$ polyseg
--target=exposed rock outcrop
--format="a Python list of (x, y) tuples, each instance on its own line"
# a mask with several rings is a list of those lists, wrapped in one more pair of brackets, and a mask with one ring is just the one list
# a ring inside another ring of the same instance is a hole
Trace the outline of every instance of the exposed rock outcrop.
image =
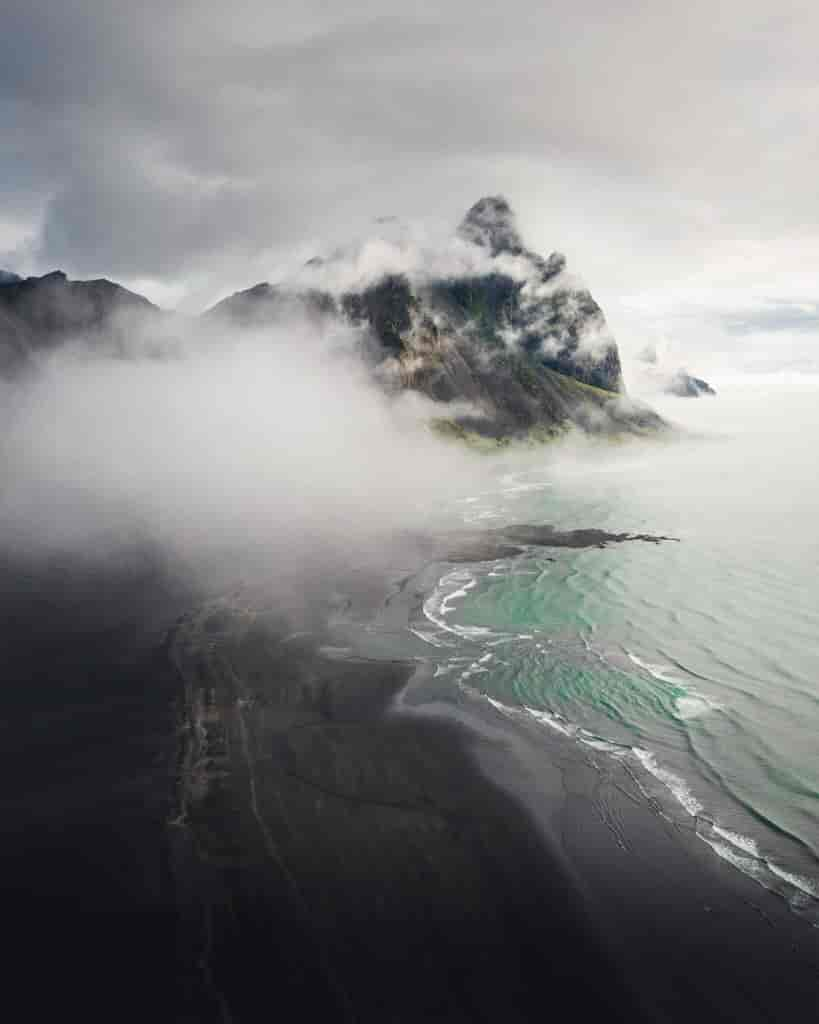
[(704, 395), (713, 396), (717, 393), (705, 380), (692, 376), (683, 370), (678, 370), (664, 389), (666, 393), (682, 397), (700, 397)]
[[(565, 256), (555, 252), (544, 258), (525, 247), (508, 201), (498, 196), (483, 198), (469, 210), (453, 236), (424, 251), (405, 240), (364, 251), (346, 250), (310, 260), (294, 278), (277, 284), (261, 283), (227, 298), (206, 312), (199, 323), (204, 331), (242, 328), (262, 331), (276, 324), (307, 321), (314, 330), (343, 325), (357, 333), (361, 354), (372, 366), (375, 378), (389, 391), (414, 390), (442, 405), (437, 427), (447, 434), (502, 439), (530, 435), (549, 436), (573, 424), (591, 432), (651, 430), (663, 425), (654, 412), (625, 398), (618, 349), (599, 306), (579, 280), (567, 271)], [(20, 279), (8, 273), (0, 281), (0, 370), (12, 368), (74, 337), (125, 352), (137, 334), (154, 342), (173, 332), (174, 319), (137, 294), (107, 280), (71, 281), (57, 270), (40, 278)]]
[[(442, 429), (457, 435), (472, 433), (497, 438), (559, 430), (572, 423), (591, 431), (641, 431), (662, 425), (657, 415), (625, 398), (618, 351), (600, 308), (579, 280), (567, 272), (565, 256), (555, 252), (545, 259), (524, 246), (509, 203), (498, 196), (481, 199), (469, 210), (450, 243), (407, 269), (371, 273), (351, 286), (345, 270), (363, 263), (354, 253), (338, 253), (326, 260), (311, 260), (296, 284), (261, 284), (225, 299), (206, 314), (209, 319), (232, 319), (234, 323), (257, 328), (282, 321), (295, 312), (344, 320), (361, 332), (364, 349), (387, 387), (416, 390), (440, 403), (468, 403), (472, 410), (450, 417), (442, 406)], [(403, 252), (396, 265), (412, 263)]]

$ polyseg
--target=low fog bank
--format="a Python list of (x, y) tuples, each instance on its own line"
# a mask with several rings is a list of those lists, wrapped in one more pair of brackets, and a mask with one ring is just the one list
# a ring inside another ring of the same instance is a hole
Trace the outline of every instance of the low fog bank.
[(138, 351), (114, 359), (82, 341), (53, 353), (24, 378), (2, 384), (1, 431), (0, 546), (21, 556), (59, 552), (111, 561), (130, 545), (155, 545), (175, 560), (200, 565), (230, 550), (265, 559), (282, 572), (321, 560), (321, 553), (376, 549), (421, 526), (485, 472), (485, 461), (456, 445), (442, 443), (428, 429), (429, 418), (442, 410), (417, 394), (387, 395), (376, 386), (357, 349), (357, 335), (344, 329), (323, 335), (295, 322), (260, 334), (220, 332), (183, 340), (161, 358)]
[(819, 477), (815, 471), (819, 440), (819, 376), (781, 371), (774, 374), (726, 373), (713, 377), (717, 398), (690, 399), (662, 395), (653, 402), (654, 408), (676, 429), (657, 439), (631, 439), (626, 445), (597, 442), (577, 434), (549, 451), (548, 464), (531, 459), (531, 480), (546, 480), (560, 507), (572, 507), (589, 520), (574, 525), (659, 533), (681, 537), (680, 552), (699, 550), (706, 545), (717, 559), (722, 551), (743, 549), (748, 558), (753, 551), (762, 564), (787, 557), (795, 573), (815, 572), (819, 510)]
[[(459, 521), (457, 498), (496, 490), (505, 473), (535, 471), (594, 490), (594, 479), (602, 472), (650, 490), (653, 475), (676, 463), (684, 483), (707, 510), (720, 493), (719, 474), (742, 481), (750, 470), (758, 481), (776, 469), (778, 494), (804, 475), (805, 443), (819, 442), (815, 399), (819, 378), (796, 374), (721, 374), (712, 378), (720, 397), (706, 400), (658, 399), (653, 406), (681, 431), (616, 444), (572, 431), (562, 441), (525, 450), (516, 446), (490, 457), (435, 436), (430, 420), (463, 412), (463, 408), (383, 387), (364, 356), (361, 333), (338, 324), (320, 329), (302, 319), (255, 331), (237, 331), (212, 323), (206, 331), (176, 328), (173, 342), (157, 350), (134, 331), (131, 347), (81, 339), (47, 354), (27, 375), (0, 383), (0, 549), (19, 558), (69, 554), (90, 563), (120, 564), (127, 550), (151, 549), (169, 564), (205, 572), (207, 566), (253, 565), (291, 589), (320, 576), (328, 565), (356, 565), (402, 549), (417, 551), (417, 535)], [(653, 530), (673, 531), (674, 523), (644, 523)], [(702, 444), (707, 439), (733, 440), (731, 446)]]

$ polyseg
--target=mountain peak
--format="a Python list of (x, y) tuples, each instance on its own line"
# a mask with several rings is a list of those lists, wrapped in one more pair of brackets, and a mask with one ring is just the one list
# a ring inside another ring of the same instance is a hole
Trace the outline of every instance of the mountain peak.
[(465, 239), (473, 243), (490, 249), (493, 256), (501, 252), (519, 253), (524, 248), (518, 232), (515, 215), (509, 203), (505, 197), (499, 195), (483, 197), (470, 208), (457, 231)]

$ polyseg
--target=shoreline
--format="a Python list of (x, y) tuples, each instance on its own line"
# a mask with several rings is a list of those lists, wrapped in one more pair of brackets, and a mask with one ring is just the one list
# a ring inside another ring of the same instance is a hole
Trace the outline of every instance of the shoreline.
[[(435, 674), (457, 680), (455, 686), (482, 699), (511, 721), (533, 723), (547, 734), (560, 736), (613, 760), (625, 763), (647, 801), (659, 801), (667, 814), (685, 830), (692, 830), (725, 862), (786, 902), (792, 912), (819, 928), (819, 878), (808, 865), (788, 864), (787, 853), (758, 846), (753, 832), (734, 822), (726, 825), (717, 807), (702, 791), (693, 791), (684, 767), (672, 765), (648, 739), (607, 730), (602, 723), (586, 727), (573, 721), (571, 708), (551, 709), (548, 702), (539, 705), (536, 692), (529, 700), (514, 688), (497, 691), (491, 684), (487, 690), (479, 685), (480, 674), (488, 670), (483, 664), (499, 657), (501, 666), (506, 664), (506, 645), (519, 640), (552, 644), (542, 629), (517, 634), (515, 625), (474, 625), (482, 619), (449, 620), (457, 601), (480, 583), (500, 574), (491, 566), (471, 564), (460, 572), (458, 557), (451, 554), (446, 561), (435, 562), (438, 572), (424, 578), (429, 595), (414, 608), (409, 630), (427, 645), (445, 650), (427, 652), (437, 666)], [(566, 547), (598, 547), (591, 537), (595, 531), (566, 531), (566, 539), (576, 536), (582, 542), (543, 546)], [(676, 538), (635, 535), (607, 534), (607, 543), (629, 540), (662, 541)], [(629, 651), (622, 649), (627, 659), (663, 682), (672, 682)], [(537, 528), (514, 527), (489, 534), (524, 535)], [(530, 548), (525, 557), (536, 554), (540, 563), (557, 561)], [(458, 649), (449, 657), (446, 651), (455, 639)], [(514, 562), (505, 564), (504, 570), (515, 576)], [(683, 720), (689, 716), (680, 709), (674, 715)], [(800, 839), (783, 832), (796, 845)], [(583, 641), (587, 651), (593, 650), (584, 636)], [(709, 703), (697, 693), (696, 700)], [(605, 661), (621, 670), (617, 662)]]
[[(623, 985), (586, 914), (570, 871), (538, 838), (516, 806), (480, 773), (469, 749), (473, 741), (462, 725), (392, 714), (387, 706), (406, 685), (412, 668), (405, 663), (329, 658), (303, 636), (281, 640), (276, 676), (250, 706), (235, 690), (238, 675), (259, 659), (234, 648), (228, 667), (212, 648), (209, 666), (198, 665), (200, 691), (210, 693), (210, 702), (188, 734), (210, 774), (202, 793), (200, 778), (186, 780), (200, 789), (186, 813), (195, 852), (177, 858), (177, 872), (183, 879), (200, 870), (198, 902), (207, 910), (207, 977), (234, 1020), (252, 1019), (259, 995), (246, 965), (271, 952), (251, 940), (260, 923), (287, 917), (287, 943), (300, 949), (299, 964), (309, 963), (308, 979), (294, 975), (290, 960), (280, 966), (279, 999), (318, 1011), (326, 1001), (335, 1019), (368, 1020), (532, 1020), (539, 996), (528, 977), (532, 969), (559, 977), (574, 991), (591, 969), (604, 987), (591, 1001), (604, 1013), (613, 1001), (630, 1008), (629, 1019), (644, 1019), (636, 997)], [(251, 746), (273, 748), (273, 757), (242, 765), (249, 744), (235, 740), (246, 727), (252, 736)], [(406, 991), (407, 969), (414, 978), (412, 993)], [(230, 748), (227, 763), (213, 754)], [(251, 906), (244, 897), (249, 888), (256, 894)]]
[[(819, 997), (819, 936), (780, 900), (718, 858), (692, 831), (668, 820), (621, 767), (534, 723), (509, 723), (482, 699), (457, 696), (404, 653), (406, 621), (421, 595), (407, 566), (323, 576), (298, 611), (285, 615), (260, 584), (226, 600), (170, 584), (161, 562), (108, 578), (96, 569), (37, 574), (7, 567), (2, 611), (19, 628), (10, 634), (16, 777), (5, 825), (9, 920), (27, 963), (22, 973), (31, 1004), (82, 1005), (87, 1020), (254, 1023), (273, 1010), (321, 1020), (530, 1022), (552, 1013), (671, 1023), (809, 1019)], [(172, 790), (182, 780), (188, 805), (172, 806)]]
[(748, 1021), (809, 1018), (819, 996), (819, 930), (795, 912), (782, 895), (768, 889), (719, 856), (697, 832), (691, 819), (647, 793), (636, 773), (621, 761), (582, 747), (573, 739), (553, 733), (521, 714), (513, 722), (480, 693), (464, 691), (456, 704), (403, 705), (400, 713), (454, 719), (485, 741), (474, 743), (480, 770), (525, 810), (534, 829), (559, 847), (566, 862), (572, 865), (591, 912), (611, 950), (659, 1019), (673, 1021), (742, 1019)]
[[(523, 983), (509, 964), (522, 954), (513, 941), (484, 934), (485, 949), (463, 934), (468, 921), (511, 897), (520, 933), (538, 934), (537, 950), (526, 949), (541, 975), (574, 979), (568, 987), (584, 985), (577, 964), (604, 980), (597, 1012), (620, 1013), (615, 1019), (679, 1021), (772, 1020), (783, 1012), (808, 1014), (819, 997), (819, 935), (778, 897), (719, 858), (682, 819), (676, 820), (648, 795), (628, 768), (532, 723), (510, 722), (481, 697), (436, 700), (431, 674), (404, 662), (357, 658), (302, 634), (298, 662), (319, 688), (266, 712), (267, 724), (256, 723), (261, 748), (273, 735), (278, 746), (278, 817), (314, 836), (311, 853), (326, 865), (307, 873), (303, 905), (313, 907), (316, 891), (323, 903), (349, 914), (349, 870), (364, 906), (390, 904), (389, 940), (355, 938), (360, 951), (352, 963), (342, 952), (352, 935), (309, 917), (304, 928), (330, 944), (320, 959), (339, 964), (338, 977), (350, 980), (353, 1019), (417, 1020), (433, 1011), (420, 1005), (384, 1019), (386, 993), (375, 1011), (371, 980), (360, 980), (360, 957), (371, 966), (383, 941), (409, 958), (418, 931), (417, 908), (429, 899), (428, 884), (418, 885), (419, 866), (435, 880), (438, 865), (458, 858), (460, 870), (436, 879), (436, 892), (449, 908), (421, 944), (450, 959), (461, 942), (470, 950), (466, 960), (518, 978), (490, 983), (481, 975), (481, 1004), (511, 1020), (534, 1020), (541, 1013), (538, 984)], [(343, 813), (332, 821), (331, 840), (316, 841), (315, 829), (325, 811), (308, 805), (306, 786), (322, 801), (356, 804), (358, 817), (395, 813), (416, 816), (412, 825), (402, 824), (408, 849), (397, 855), (388, 828), (362, 838)], [(405, 620), (418, 595), (406, 591), (407, 578), (388, 588), (391, 624)], [(474, 857), (495, 863), (492, 876), (475, 878), (469, 900), (463, 897), (460, 877), (474, 871)], [(431, 813), (445, 833), (458, 820), (459, 840), (430, 839), (421, 823)], [(416, 978), (421, 991), (451, 999), (448, 983), (436, 974)], [(445, 1020), (484, 1020), (475, 1003), (448, 1007)], [(463, 821), (488, 815), (488, 832), (513, 816), (515, 828), (488, 835)], [(554, 922), (555, 892), (565, 901), (559, 927)], [(293, 671), (293, 654), (289, 651), (275, 672)], [(509, 865), (496, 866), (509, 858), (523, 877), (509, 879)], [(354, 870), (337, 848), (356, 850)], [(289, 857), (301, 862), (299, 842), (294, 842)], [(313, 736), (309, 743), (292, 743), (297, 734)], [(336, 847), (316, 854), (317, 841)], [(457, 792), (471, 794), (460, 806)]]

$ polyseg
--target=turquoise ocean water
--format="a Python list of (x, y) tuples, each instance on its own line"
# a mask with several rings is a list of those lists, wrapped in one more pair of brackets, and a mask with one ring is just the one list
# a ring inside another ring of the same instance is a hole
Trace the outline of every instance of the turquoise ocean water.
[(525, 715), (606, 757), (624, 759), (649, 792), (687, 820), (718, 854), (788, 900), (797, 912), (819, 922), (819, 384), (751, 379), (731, 384), (715, 399), (665, 400), (658, 409), (690, 432), (677, 441), (602, 445), (580, 442), (505, 460), (484, 492), (463, 496), (457, 510), (463, 522), (491, 526), (526, 522), (672, 535), (680, 542), (620, 544), (601, 550), (533, 550), (513, 559), (446, 567), (426, 597), (418, 626), (441, 677), (492, 702), (502, 715)]

